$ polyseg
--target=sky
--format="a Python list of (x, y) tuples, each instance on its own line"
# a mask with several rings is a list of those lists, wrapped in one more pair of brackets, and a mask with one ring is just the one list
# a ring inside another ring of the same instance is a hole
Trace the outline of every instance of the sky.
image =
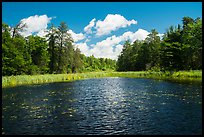
[(93, 55), (96, 57), (100, 57), (116, 59), (122, 50), (123, 44), (126, 40), (130, 40), (130, 42), (134, 42), (136, 40), (144, 40), (151, 31), (152, 29), (156, 29), (160, 37), (161, 37), (171, 25), (175, 26), (182, 23), (182, 19), (184, 16), (188, 16), (194, 19), (198, 17), (202, 18), (202, 2), (2, 2), (2, 21), (12, 27), (14, 27), (17, 23), (21, 21), (27, 24), (28, 28), (20, 33), (24, 36), (37, 35), (42, 37), (46, 34), (46, 30), (50, 27), (52, 22), (57, 27), (63, 20), (68, 25), (69, 31), (74, 40), (74, 45), (80, 49), (82, 53), (88, 56)]

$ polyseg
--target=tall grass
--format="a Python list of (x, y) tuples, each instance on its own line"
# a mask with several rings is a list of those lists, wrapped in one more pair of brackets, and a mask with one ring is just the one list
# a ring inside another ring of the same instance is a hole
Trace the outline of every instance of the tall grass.
[(11, 87), (20, 85), (37, 84), (47, 83), (58, 82), (70, 82), (76, 80), (91, 78), (111, 77), (118, 77), (137, 78), (149, 78), (156, 79), (169, 80), (181, 82), (189, 81), (192, 82), (202, 82), (202, 71), (188, 71), (168, 72), (160, 72), (142, 71), (139, 71), (135, 72), (89, 72), (85, 73), (67, 74), (55, 74), (35, 75), (26, 75), (10, 76), (6, 76), (2, 77), (2, 87)]
[(47, 83), (58, 82), (70, 82), (76, 80), (89, 78), (106, 77), (108, 73), (100, 72), (88, 72), (90, 73), (85, 73), (67, 74), (54, 74), (36, 75), (24, 75), (10, 76), (6, 76), (2, 77), (2, 87), (11, 87), (19, 85), (37, 84)]

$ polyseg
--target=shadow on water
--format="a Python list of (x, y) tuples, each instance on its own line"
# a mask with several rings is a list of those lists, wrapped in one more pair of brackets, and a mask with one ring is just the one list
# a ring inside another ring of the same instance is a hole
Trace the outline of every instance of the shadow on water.
[(123, 135), (128, 134), (142, 134), (142, 135), (157, 134), (202, 134), (202, 85), (186, 84), (181, 84), (169, 82), (146, 79), (116, 78), (101, 78), (99, 79), (91, 79), (65, 83), (57, 83), (38, 85), (22, 86), (11, 88), (4, 88), (2, 94), (2, 134), (56, 134), (71, 135), (78, 134), (82, 135), (89, 134), (99, 135), (106, 134), (119, 134)]

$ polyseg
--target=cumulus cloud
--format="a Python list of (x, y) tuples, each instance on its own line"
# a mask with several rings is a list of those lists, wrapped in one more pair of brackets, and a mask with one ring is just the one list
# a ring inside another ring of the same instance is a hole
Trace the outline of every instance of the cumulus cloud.
[(88, 24), (84, 29), (84, 30), (87, 34), (91, 34), (92, 32), (92, 30), (91, 30), (94, 26), (95, 25), (95, 21), (96, 19), (95, 18), (93, 19), (89, 22), (89, 26)]
[(37, 34), (37, 36), (44, 37), (48, 34), (48, 30), (47, 29), (44, 29), (40, 30)]
[(126, 32), (121, 36), (120, 37), (121, 39), (126, 40), (130, 40), (131, 43), (135, 41), (136, 40), (143, 40), (148, 36), (149, 32), (145, 30), (141, 29), (139, 29), (135, 32), (131, 32), (131, 31)]
[[(94, 18), (92, 19), (86, 27), (84, 27), (84, 32), (87, 34), (91, 34), (93, 33), (97, 35), (95, 36), (101, 36), (110, 34), (113, 31), (115, 31), (121, 28), (124, 28), (129, 26), (133, 24), (137, 24), (137, 21), (133, 20), (135, 19), (129, 20), (128, 20), (123, 16), (119, 14), (108, 14), (105, 18), (104, 20), (97, 20)], [(92, 30), (93, 28), (94, 32)]]
[(137, 24), (137, 20), (136, 22), (134, 19), (129, 21), (127, 20), (122, 16), (118, 14), (108, 14), (104, 20), (103, 21), (99, 20), (97, 21), (95, 26), (96, 30), (96, 35), (99, 36), (110, 34), (111, 32), (116, 30), (120, 28), (124, 28), (131, 25), (132, 24)]
[(76, 43), (76, 44), (81, 51), (81, 52), (87, 56), (93, 55), (98, 58), (106, 58), (117, 59), (118, 56), (122, 50), (123, 47), (122, 42), (124, 42), (127, 40), (131, 40), (129, 41), (133, 43), (136, 40), (143, 40), (148, 36), (149, 32), (145, 30), (141, 29), (136, 30), (138, 31), (133, 32), (129, 31), (122, 34), (123, 35), (117, 36), (113, 35), (113, 36), (106, 38), (106, 39), (96, 43), (97, 44), (90, 44), (92, 45), (88, 46), (85, 41), (85, 43)]
[(85, 39), (85, 35), (81, 33), (78, 33), (78, 34), (73, 31), (71, 29), (67, 32), (70, 33), (75, 43), (76, 42), (77, 42), (81, 40)]
[(86, 43), (81, 43), (83, 42), (75, 44), (77, 48), (79, 48), (81, 52), (82, 53), (86, 55), (86, 56), (90, 56), (91, 54), (90, 50), (89, 52), (90, 49)]
[(23, 29), (24, 30), (20, 32), (22, 36), (26, 37), (27, 36), (34, 34), (32, 33), (37, 33), (37, 35), (42, 36), (44, 36), (46, 33), (45, 29), (46, 31), (48, 24), (48, 22), (49, 24), (52, 18), (47, 16), (48, 15), (44, 15), (38, 16), (40, 15), (34, 15), (36, 16), (31, 16), (27, 18), (22, 19), (21, 22), (24, 24), (25, 23), (27, 27)]

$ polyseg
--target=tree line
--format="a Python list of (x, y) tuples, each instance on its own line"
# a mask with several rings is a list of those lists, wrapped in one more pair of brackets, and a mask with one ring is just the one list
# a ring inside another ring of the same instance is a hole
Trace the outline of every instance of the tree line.
[(95, 58), (93, 55), (88, 57), (81, 53), (80, 50), (73, 45), (73, 40), (71, 36), (68, 32), (68, 27), (65, 22), (61, 22), (57, 28), (52, 24), (48, 31), (48, 33), (45, 38), (32, 35), (25, 37), (21, 36), (19, 32), (27, 26), (21, 22), (11, 29), (6, 23), (2, 23), (2, 75), (5, 76), (28, 74), (26, 75), (40, 74), (44, 74), (48, 73), (52, 74), (71, 73), (81, 72), (102, 71), (110, 70), (125, 71), (134, 71), (149, 70), (160, 71), (171, 70), (175, 71), (180, 70), (197, 70), (202, 69), (202, 20), (199, 18), (193, 19), (189, 17), (183, 17), (182, 21), (182, 25), (173, 26), (169, 27), (166, 33), (164, 34), (162, 40), (158, 35), (158, 33), (154, 28), (150, 33), (146, 39), (141, 41), (137, 40), (132, 43), (129, 41), (125, 42), (121, 53), (118, 57), (118, 61), (106, 58)]
[(162, 39), (158, 36), (158, 32), (154, 29), (153, 29), (146, 39), (142, 41), (137, 40), (132, 43), (128, 41), (125, 42), (121, 53), (118, 58), (117, 65), (117, 71), (136, 71), (147, 70), (162, 71), (169, 70), (167, 71), (190, 70), (198, 70), (202, 69), (202, 20), (199, 18), (193, 19), (189, 17), (183, 17), (182, 21), (182, 25), (178, 24), (178, 26), (170, 26), (165, 34), (164, 34)]
[(68, 32), (68, 27), (65, 22), (61, 22), (57, 28), (53, 25), (49, 28), (48, 33), (45, 38), (37, 36), (31, 35), (27, 37), (20, 36), (20, 31), (26, 28), (26, 24), (19, 22), (14, 28), (9, 27), (6, 23), (2, 23), (2, 76), (19, 75), (23, 75), (44, 74), (48, 73), (53, 74), (69, 73), (84, 72), (97, 71), (114, 70), (116, 65), (116, 61), (111, 59), (105, 58), (96, 58), (92, 55), (93, 56), (87, 57), (81, 53), (79, 49), (74, 47), (73, 40), (71, 36)]

